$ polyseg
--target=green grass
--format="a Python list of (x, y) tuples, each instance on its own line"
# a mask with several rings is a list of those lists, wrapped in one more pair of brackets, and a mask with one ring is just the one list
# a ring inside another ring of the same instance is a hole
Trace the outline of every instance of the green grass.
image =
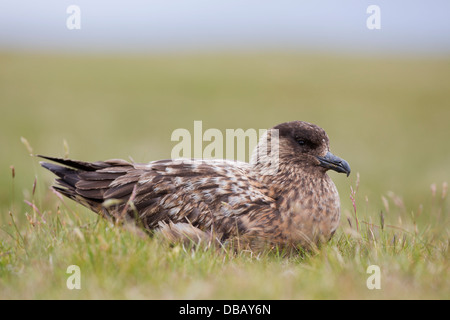
[[(16, 229), (13, 214), (10, 226), (2, 227), (8, 236), (2, 243), (2, 254), (0, 258), (0, 272), (1, 298), (47, 299), (52, 298), (75, 299), (79, 298), (160, 299), (320, 299), (385, 298), (389, 299), (410, 298), (448, 298), (449, 283), (448, 236), (446, 226), (429, 224), (423, 229), (415, 226), (414, 221), (410, 219), (394, 226), (385, 222), (382, 229), (380, 225), (367, 224), (365, 218), (359, 217), (359, 232), (355, 220), (351, 219), (353, 229), (346, 220), (331, 242), (313, 252), (301, 255), (284, 256), (275, 252), (232, 252), (228, 250), (202, 247), (193, 250), (180, 245), (171, 246), (163, 240), (156, 237), (151, 238), (135, 229), (116, 226), (102, 219), (62, 209), (58, 212), (31, 212), (28, 217), (29, 222), (20, 230)], [(66, 286), (67, 277), (66, 268), (73, 264), (81, 268), (81, 290), (69, 290)], [(369, 290), (366, 285), (368, 265), (378, 265), (381, 270), (381, 290)], [(390, 215), (401, 216), (401, 207), (390, 208)], [(436, 207), (430, 213), (437, 215), (442, 214), (442, 207)]]
[[(33, 299), (63, 298), (238, 299), (382, 298), (393, 299), (448, 299), (450, 295), (449, 258), (449, 203), (445, 182), (450, 181), (450, 125), (450, 59), (412, 59), (282, 54), (259, 54), (109, 57), (1, 53), (0, 58), (0, 133), (0, 299), (20, 298)], [(42, 169), (21, 140), (24, 136), (35, 153), (62, 156), (69, 151), (70, 157), (85, 160), (132, 157), (141, 162), (170, 157), (172, 131), (177, 128), (193, 129), (193, 120), (203, 120), (203, 128), (265, 128), (294, 119), (310, 121), (323, 127), (330, 136), (332, 151), (348, 161), (353, 168), (350, 178), (330, 172), (340, 191), (342, 206), (341, 224), (334, 238), (316, 251), (302, 255), (283, 256), (274, 252), (234, 252), (209, 248), (187, 249), (180, 245), (172, 246), (157, 237), (152, 238), (132, 228), (116, 226), (66, 199), (62, 201), (48, 189), (54, 178)], [(68, 265), (78, 265), (81, 270), (81, 290), (69, 290), (66, 286)], [(381, 270), (381, 290), (369, 290), (366, 285), (368, 265), (378, 265)]]

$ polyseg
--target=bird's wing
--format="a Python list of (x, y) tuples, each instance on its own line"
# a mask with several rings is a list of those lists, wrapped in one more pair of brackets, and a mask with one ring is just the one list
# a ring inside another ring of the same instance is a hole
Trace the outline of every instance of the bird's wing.
[[(217, 160), (162, 160), (144, 164), (132, 164), (122, 160), (109, 160), (104, 162), (88, 163), (61, 160), (57, 159), (61, 163), (73, 168), (69, 168), (47, 163), (41, 164), (59, 176), (57, 190), (96, 211), (111, 216), (125, 215), (136, 219), (148, 229), (153, 229), (164, 223), (188, 223), (203, 231), (213, 229), (221, 234), (244, 233), (249, 229), (254, 227), (259, 215), (270, 211), (275, 201), (267, 195), (265, 188), (252, 176), (249, 164), (240, 162)], [(54, 157), (49, 159), (55, 161)]]
[(129, 209), (130, 213), (134, 212), (147, 228), (152, 229), (163, 223), (188, 223), (202, 230), (209, 230), (213, 228), (221, 234), (227, 234), (234, 231), (245, 232), (250, 226), (252, 220), (259, 210), (269, 206), (275, 201), (266, 195), (263, 188), (249, 173), (248, 164), (229, 161), (207, 160), (163, 160), (144, 165), (135, 165), (134, 169), (113, 181), (104, 196), (107, 199), (122, 197), (129, 193), (134, 207)]

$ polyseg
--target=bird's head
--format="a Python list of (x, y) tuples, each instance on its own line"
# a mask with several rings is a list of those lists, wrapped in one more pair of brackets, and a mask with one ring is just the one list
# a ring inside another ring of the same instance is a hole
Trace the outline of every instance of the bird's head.
[(273, 138), (274, 132), (278, 135), (279, 153), (279, 162), (287, 161), (303, 167), (314, 172), (325, 172), (329, 169), (349, 175), (351, 170), (349, 164), (344, 160), (332, 154), (329, 149), (329, 139), (325, 131), (316, 125), (301, 121), (293, 121), (280, 124), (274, 127), (275, 131), (271, 130)]

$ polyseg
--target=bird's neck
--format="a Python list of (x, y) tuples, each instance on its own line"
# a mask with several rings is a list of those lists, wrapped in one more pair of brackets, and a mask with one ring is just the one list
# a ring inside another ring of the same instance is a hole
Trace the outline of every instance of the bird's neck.
[[(317, 206), (321, 209), (325, 210), (339, 210), (339, 198), (336, 187), (331, 179), (326, 172), (315, 170), (310, 168), (288, 163), (281, 162), (276, 172), (269, 170), (261, 164), (253, 166), (255, 170), (260, 174), (260, 182), (267, 188), (269, 196), (277, 200), (278, 208), (282, 215), (295, 215), (300, 210), (310, 210), (313, 206)], [(268, 172), (271, 174), (263, 174)]]
[(255, 166), (254, 169), (258, 173), (261, 178), (261, 182), (267, 187), (271, 188), (278, 196), (282, 196), (288, 193), (296, 192), (303, 196), (304, 193), (309, 194), (310, 192), (321, 193), (322, 186), (326, 186), (331, 182), (332, 182), (328, 175), (324, 172), (311, 170), (310, 168), (297, 165), (280, 163), (277, 170), (273, 171), (273, 168), (268, 168), (264, 166)]

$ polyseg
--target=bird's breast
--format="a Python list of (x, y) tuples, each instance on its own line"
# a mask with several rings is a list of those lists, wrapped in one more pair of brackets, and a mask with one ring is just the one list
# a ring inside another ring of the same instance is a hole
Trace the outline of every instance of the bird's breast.
[(339, 223), (340, 213), (340, 204), (338, 192), (332, 180), (326, 175), (321, 179), (304, 179), (297, 187), (291, 188), (283, 195), (279, 208), (282, 219), (280, 226), (283, 235), (288, 241), (304, 245), (321, 242), (329, 240), (335, 231)]

